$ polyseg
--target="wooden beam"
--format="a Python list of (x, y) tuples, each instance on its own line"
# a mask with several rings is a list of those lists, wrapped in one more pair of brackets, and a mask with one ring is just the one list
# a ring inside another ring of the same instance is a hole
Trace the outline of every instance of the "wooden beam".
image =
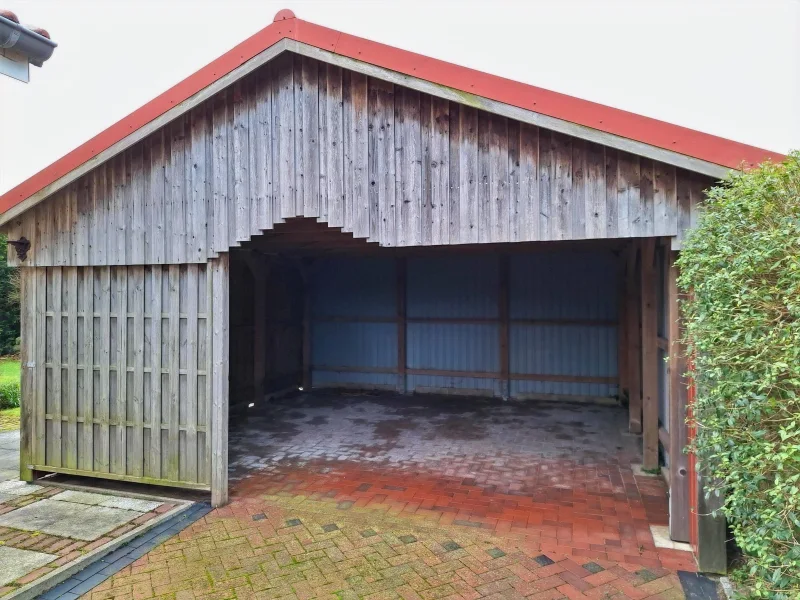
[(211, 500), (214, 507), (224, 506), (228, 500), (228, 427), (229, 405), (229, 278), (229, 254), (225, 253), (209, 262), (209, 274), (211, 278), (211, 325), (212, 329), (211, 348), (213, 368), (211, 420), (212, 429), (211, 448)]
[(641, 245), (640, 267), (641, 277), (641, 350), (642, 380), (642, 421), (643, 443), (643, 465), (645, 469), (656, 469), (658, 465), (658, 370), (657, 333), (657, 276), (654, 263), (655, 253), (655, 239), (644, 239)]
[(302, 386), (304, 390), (310, 390), (312, 386), (312, 363), (311, 359), (312, 345), (312, 294), (311, 273), (309, 268), (304, 264), (302, 269), (303, 289), (303, 319), (302, 324), (303, 336), (302, 359)]
[(618, 327), (617, 331), (618, 343), (618, 376), (619, 380), (618, 389), (618, 396), (621, 402), (629, 393), (630, 383), (629, 379), (628, 356), (628, 322), (627, 313), (628, 309), (627, 302), (627, 270), (628, 256), (629, 252), (626, 250), (620, 254), (618, 273), (618, 302), (617, 319)]
[(639, 250), (639, 243), (637, 239), (629, 246), (626, 274), (626, 300), (625, 304), (627, 311), (626, 319), (627, 341), (628, 346), (627, 377), (629, 385), (629, 431), (633, 433), (641, 433), (642, 429), (641, 369), (640, 290), (637, 265)]
[(407, 263), (405, 257), (401, 257), (396, 260), (397, 291), (397, 356), (398, 364), (397, 368), (398, 376), (398, 391), (401, 393), (407, 393), (407, 379), (406, 334), (407, 330), (406, 315), (407, 281)]
[(499, 330), (498, 334), (500, 364), (501, 394), (503, 398), (509, 398), (511, 393), (509, 376), (510, 370), (509, 334), (510, 330), (509, 321), (510, 316), (509, 289), (509, 256), (505, 254), (499, 254), (499, 277), (498, 302)]
[(668, 316), (668, 325), (667, 329), (669, 354), (668, 367), (669, 413), (670, 444), (668, 449), (670, 460), (670, 492), (669, 496), (670, 508), (670, 538), (676, 541), (688, 542), (690, 537), (689, 457), (684, 451), (688, 443), (688, 426), (686, 422), (688, 398), (688, 382), (685, 376), (688, 371), (685, 348), (681, 342), (681, 323), (679, 310), (678, 269), (675, 263), (677, 252), (666, 252), (668, 262), (666, 291), (667, 295), (666, 304)]
[(21, 385), (20, 454), (20, 480), (30, 482), (34, 479), (34, 475), (30, 465), (33, 461), (33, 447), (35, 420), (35, 375), (34, 348), (35, 322), (37, 318), (44, 318), (44, 315), (37, 315), (35, 311), (36, 303), (36, 286), (35, 269), (23, 268), (20, 270), (21, 326), (21, 352), (20, 358), (22, 370)]

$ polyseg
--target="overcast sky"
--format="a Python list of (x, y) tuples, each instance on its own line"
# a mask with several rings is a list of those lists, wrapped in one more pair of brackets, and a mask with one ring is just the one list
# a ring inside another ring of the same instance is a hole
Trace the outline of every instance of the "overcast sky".
[(800, 0), (471, 0), (279, 0), (0, 0), (0, 7), (14, 10), (23, 22), (45, 27), (59, 46), (43, 69), (33, 68), (29, 85), (0, 76), (0, 193), (12, 187), (269, 23), (280, 8), (290, 7), (299, 18), (445, 60), (781, 152), (800, 148)]

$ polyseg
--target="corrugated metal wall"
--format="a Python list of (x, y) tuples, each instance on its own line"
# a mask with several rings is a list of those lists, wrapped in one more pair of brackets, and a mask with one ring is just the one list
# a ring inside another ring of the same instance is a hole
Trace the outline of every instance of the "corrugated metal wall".
[[(613, 396), (617, 394), (617, 259), (608, 249), (504, 255), (494, 254), (412, 256), (408, 258), (329, 258), (316, 262), (312, 286), (312, 384), (318, 386), (385, 387), (413, 392), (452, 392), (499, 396), (529, 397), (542, 395)], [(508, 314), (508, 375), (503, 375), (503, 319)], [(405, 368), (398, 364), (399, 335), (405, 321)], [(405, 281), (405, 316), (402, 310), (398, 288)], [(502, 271), (508, 271), (508, 294), (502, 292)], [(405, 261), (405, 279), (399, 276), (398, 261)], [(507, 311), (500, 304), (508, 297)]]

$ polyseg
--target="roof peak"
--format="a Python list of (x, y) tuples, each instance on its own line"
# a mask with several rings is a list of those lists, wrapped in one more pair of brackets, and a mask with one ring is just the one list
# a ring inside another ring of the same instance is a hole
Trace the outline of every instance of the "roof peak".
[(293, 11), (289, 9), (280, 9), (276, 14), (272, 22), (277, 22), (291, 19), (295, 19), (296, 17)]

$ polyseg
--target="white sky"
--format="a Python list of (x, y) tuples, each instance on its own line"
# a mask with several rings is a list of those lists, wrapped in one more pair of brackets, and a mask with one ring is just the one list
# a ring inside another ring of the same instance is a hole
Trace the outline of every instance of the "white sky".
[(450, 0), (0, 0), (0, 6), (15, 11), (22, 22), (46, 27), (60, 47), (42, 69), (32, 68), (32, 82), (27, 85), (0, 76), (0, 193), (12, 187), (269, 23), (280, 8), (290, 7), (299, 18), (445, 60), (781, 152), (800, 148), (800, 0)]

